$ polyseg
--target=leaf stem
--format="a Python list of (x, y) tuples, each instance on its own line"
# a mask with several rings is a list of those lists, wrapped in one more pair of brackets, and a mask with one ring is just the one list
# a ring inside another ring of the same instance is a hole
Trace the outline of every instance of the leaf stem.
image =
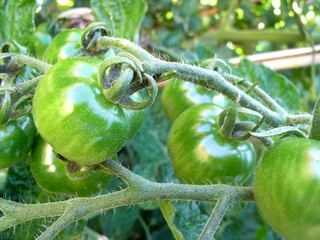
[(25, 64), (29, 66), (37, 68), (45, 72), (46, 71), (53, 65), (51, 65), (46, 63), (42, 61), (32, 57), (27, 56), (23, 54), (17, 54), (15, 60), (20, 64)]
[(213, 240), (217, 229), (225, 214), (229, 207), (233, 202), (232, 200), (232, 196), (228, 195), (224, 195), (221, 199), (218, 200), (216, 205), (210, 216), (198, 239), (199, 240)]

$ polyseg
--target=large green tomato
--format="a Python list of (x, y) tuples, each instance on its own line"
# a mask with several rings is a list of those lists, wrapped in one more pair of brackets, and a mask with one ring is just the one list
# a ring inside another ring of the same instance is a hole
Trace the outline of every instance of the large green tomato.
[(37, 87), (33, 100), (33, 107), (34, 121), (41, 136), (60, 154), (67, 159), (84, 164), (94, 164), (99, 163), (109, 158), (120, 150), (133, 136), (141, 126), (143, 119), (143, 111), (128, 110), (123, 108), (108, 101), (103, 94), (103, 90), (98, 84), (97, 75), (98, 67), (101, 62), (98, 58), (71, 58), (62, 60), (53, 66), (44, 74)]
[(20, 117), (15, 120), (11, 121), (5, 126), (0, 126), (0, 168), (4, 168), (9, 167), (15, 164), (21, 160), (26, 158), (32, 147), (32, 145), (36, 136), (37, 132), (32, 118), (32, 114), (28, 113)]
[(230, 102), (228, 99), (221, 94), (216, 93), (199, 85), (179, 79), (171, 79), (167, 84), (162, 94), (162, 104), (168, 118), (171, 123), (183, 112), (189, 108), (201, 104), (206, 103), (210, 103), (214, 104), (223, 108), (227, 107)]
[(190, 108), (184, 112), (175, 120), (169, 133), (167, 145), (169, 154), (171, 158), (173, 169), (177, 177), (183, 182), (194, 184), (219, 183), (235, 185), (240, 185), (246, 182), (253, 171), (255, 163), (256, 157), (254, 149), (252, 145), (249, 141), (240, 142), (236, 142), (223, 138), (219, 133), (217, 120), (222, 109), (212, 104), (202, 104), (197, 106)]
[(256, 165), (253, 184), (255, 199), (258, 208), (267, 222), (275, 231), (288, 240), (318, 240), (320, 236), (320, 141), (296, 138), (286, 138), (277, 142), (271, 147), (266, 150)]
[(109, 182), (112, 177), (112, 175), (106, 173), (101, 171), (95, 170), (90, 171), (85, 177), (75, 178), (70, 178), (66, 173), (66, 162), (59, 159), (55, 156), (52, 150), (52, 147), (41, 138), (39, 137), (34, 146), (31, 156), (31, 169), (36, 181), (41, 188), (49, 192), (54, 193), (62, 194), (62, 193), (75, 195), (80, 196), (89, 196), (100, 192)]
[(78, 29), (74, 28), (76, 29), (71, 29), (65, 30), (61, 32), (57, 35), (55, 37), (49, 45), (46, 50), (44, 55), (44, 59), (47, 63), (52, 64), (54, 64), (59, 61), (67, 58), (81, 48), (80, 38), (81, 38), (82, 29)]

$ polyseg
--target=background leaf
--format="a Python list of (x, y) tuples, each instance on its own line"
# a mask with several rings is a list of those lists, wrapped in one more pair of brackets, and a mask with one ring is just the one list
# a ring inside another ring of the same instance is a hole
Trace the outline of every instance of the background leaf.
[(258, 86), (268, 93), (271, 97), (275, 100), (283, 107), (287, 110), (299, 110), (300, 106), (300, 93), (293, 83), (284, 76), (261, 64), (256, 64), (244, 58), (239, 64), (238, 68), (241, 77), (245, 78), (253, 83), (259, 82)]
[(176, 209), (172, 204), (171, 201), (165, 200), (161, 201), (159, 201), (159, 205), (163, 215), (166, 220), (168, 225), (172, 232), (176, 240), (182, 240), (184, 239), (180, 231), (175, 227), (173, 223), (173, 219)]
[(112, 14), (115, 27), (115, 37), (130, 39), (132, 42), (135, 38), (135, 37), (139, 30), (141, 22), (144, 16), (147, 9), (147, 6), (144, 0), (107, 0), (109, 1), (101, 0), (91, 0), (91, 7), (96, 20), (97, 21), (105, 22), (108, 26), (112, 26), (109, 13), (111, 12)]
[(33, 42), (31, 41), (34, 30), (34, 13), (36, 4), (36, 0), (17, 0), (13, 1), (5, 1), (5, 7), (1, 9), (0, 18), (0, 23), (1, 27), (0, 34), (0, 42), (4, 43), (5, 42), (15, 40), (21, 45), (29, 47), (32, 47)]

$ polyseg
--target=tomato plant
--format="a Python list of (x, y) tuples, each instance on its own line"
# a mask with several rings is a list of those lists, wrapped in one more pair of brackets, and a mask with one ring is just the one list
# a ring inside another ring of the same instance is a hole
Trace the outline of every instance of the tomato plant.
[(32, 147), (32, 145), (36, 136), (37, 132), (33, 120), (32, 115), (33, 114), (29, 113), (9, 122), (7, 125), (0, 126), (0, 168), (5, 168), (13, 165), (25, 158), (26, 158)]
[(71, 58), (62, 60), (49, 69), (42, 78), (36, 90), (33, 100), (33, 114), (36, 126), (41, 136), (60, 154), (69, 160), (85, 164), (93, 164), (102, 162), (118, 152), (135, 133), (139, 128), (143, 120), (143, 111), (134, 111), (125, 109), (108, 101), (104, 96), (102, 90), (99, 86), (97, 80), (97, 68), (101, 62), (98, 58)]
[(108, 174), (100, 170), (92, 170), (86, 175), (82, 177), (75, 178), (71, 178), (67, 175), (66, 171), (66, 162), (56, 157), (52, 150), (52, 147), (47, 143), (40, 137), (39, 137), (36, 142), (32, 151), (31, 158), (31, 169), (34, 177), (40, 187), (45, 190), (51, 193), (55, 193), (62, 194), (62, 193), (75, 195), (80, 196), (89, 196), (98, 193), (107, 185), (112, 177), (112, 175)]
[(237, 185), (241, 185), (248, 179), (252, 172), (255, 164), (255, 152), (253, 146), (249, 141), (239, 142), (234, 142), (223, 137), (219, 134), (217, 121), (219, 114), (222, 110), (218, 107), (212, 104), (201, 104), (187, 110), (179, 116), (173, 124), (168, 137), (168, 151), (171, 158), (173, 168), (176, 175), (181, 181), (193, 184), (220, 183)]
[(320, 199), (320, 142), (316, 140), (297, 138), (286, 138), (277, 142), (271, 147), (266, 150), (256, 165), (253, 185), (256, 204), (263, 216), (273, 229), (286, 239), (291, 240), (296, 240), (300, 239), (313, 240), (319, 239), (319, 229), (320, 217), (318, 213), (320, 209), (319, 203)]
[(228, 104), (228, 99), (221, 94), (214, 93), (212, 90), (206, 89), (201, 86), (191, 82), (184, 81), (180, 79), (171, 79), (166, 85), (164, 90), (162, 94), (162, 104), (170, 122), (173, 123), (176, 118), (183, 112), (187, 109), (193, 106), (205, 103), (211, 103), (221, 107), (226, 107)]
[(44, 54), (44, 58), (47, 63), (53, 64), (59, 61), (68, 57), (79, 49), (81, 48), (80, 40), (82, 31), (84, 31), (82, 29), (78, 29), (74, 28), (75, 29), (69, 29), (61, 32), (57, 35), (55, 37), (49, 45), (46, 50)]

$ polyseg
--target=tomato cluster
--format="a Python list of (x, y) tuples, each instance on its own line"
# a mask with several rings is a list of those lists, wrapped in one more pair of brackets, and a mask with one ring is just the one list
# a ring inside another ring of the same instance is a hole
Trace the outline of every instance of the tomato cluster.
[[(102, 60), (93, 56), (77, 57), (85, 52), (80, 43), (82, 30), (78, 29), (70, 29), (62, 32), (55, 37), (45, 51), (36, 51), (37, 56), (53, 66), (42, 75), (32, 100), (32, 110), (0, 127), (0, 168), (10, 167), (31, 154), (31, 170), (39, 186), (50, 193), (65, 194), (80, 196), (88, 196), (99, 193), (109, 182), (112, 176), (101, 167), (102, 162), (115, 156), (121, 149), (138, 131), (143, 121), (144, 111), (129, 109), (107, 100), (104, 90), (98, 77)], [(162, 94), (162, 104), (172, 126), (168, 136), (167, 146), (174, 172), (181, 182), (191, 184), (213, 184), (246, 185), (255, 167), (253, 186), (256, 203), (263, 216), (275, 231), (290, 240), (307, 239), (313, 240), (319, 239), (320, 233), (319, 229), (320, 219), (318, 214), (320, 197), (320, 142), (312, 139), (286, 138), (278, 141), (266, 150), (256, 165), (256, 154), (252, 144), (249, 140), (239, 142), (221, 135), (220, 128), (222, 123), (219, 116), (231, 103), (223, 96), (193, 83), (173, 78), (167, 85)], [(27, 68), (15, 77), (15, 84), (21, 84), (27, 79), (21, 76), (31, 70)], [(114, 69), (121, 67), (117, 66), (108, 70), (109, 75), (118, 75)], [(128, 97), (138, 101), (142, 100), (139, 94)], [(76, 165), (76, 174), (69, 168)], [(37, 130), (40, 135), (37, 139)]]

